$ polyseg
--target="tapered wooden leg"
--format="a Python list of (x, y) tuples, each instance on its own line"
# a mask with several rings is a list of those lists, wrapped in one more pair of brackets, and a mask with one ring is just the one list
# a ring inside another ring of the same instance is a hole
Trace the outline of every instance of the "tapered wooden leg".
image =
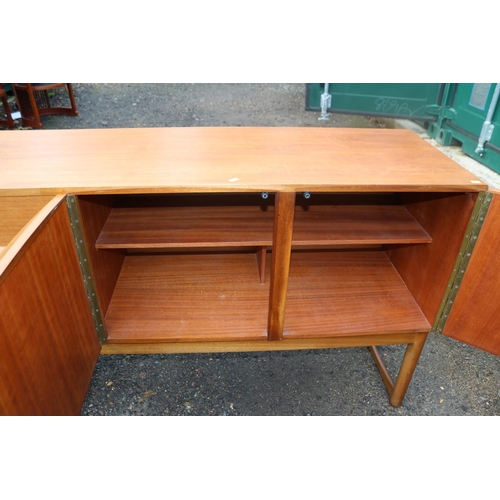
[(408, 344), (402, 362), (395, 384), (393, 381), (376, 347), (369, 347), (390, 396), (390, 404), (395, 407), (401, 406), (403, 400), (419, 359), (427, 337), (428, 333), (417, 334), (414, 343)]
[(394, 382), (378, 350), (376, 346), (370, 346), (369, 348), (381, 375), (383, 381), (385, 385), (390, 396), (391, 396), (394, 390)]
[(397, 407), (401, 405), (412, 377), (417, 364), (428, 334), (424, 333), (418, 335), (414, 343), (408, 345), (395, 383), (394, 390), (391, 397), (390, 402), (392, 406)]

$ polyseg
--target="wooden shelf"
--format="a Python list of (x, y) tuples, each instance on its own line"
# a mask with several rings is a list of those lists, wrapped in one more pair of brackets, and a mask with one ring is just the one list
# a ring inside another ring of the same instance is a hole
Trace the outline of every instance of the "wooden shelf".
[(126, 257), (106, 316), (109, 343), (248, 340), (261, 340), (267, 338), (267, 327), (269, 296), (269, 285), (260, 283), (257, 263), (255, 254), (231, 254), (175, 255), (143, 255)]
[(330, 337), (340, 335), (416, 333), (430, 331), (431, 327), (402, 280), (383, 251), (354, 251), (327, 251), (307, 252), (297, 251), (292, 253), (285, 317), (284, 338)]
[[(137, 249), (205, 247), (268, 246), (272, 245), (274, 207), (270, 206), (265, 210), (258, 206), (190, 207), (130, 207), (113, 209), (96, 243), (96, 249)], [(296, 206), (293, 239), (293, 245), (397, 244), (431, 243), (431, 239), (403, 205), (310, 205), (306, 211), (302, 206)]]
[[(109, 343), (267, 340), (267, 321), (269, 297), (269, 285), (259, 283), (255, 254), (225, 254), (191, 255), (143, 255), (126, 257), (106, 318)], [(323, 338), (344, 335), (397, 334), (430, 331), (430, 325), (383, 251), (352, 251), (293, 252), (285, 318), (284, 339)]]
[(429, 243), (433, 240), (423, 229), (403, 205), (310, 205), (305, 209), (301, 206), (296, 206), (293, 234), (293, 245), (320, 245), (375, 244), (402, 244)]
[(97, 249), (138, 248), (167, 248), (233, 246), (269, 246), (272, 242), (274, 209), (270, 206), (266, 211), (257, 206), (190, 207), (130, 207), (113, 209), (96, 243)]

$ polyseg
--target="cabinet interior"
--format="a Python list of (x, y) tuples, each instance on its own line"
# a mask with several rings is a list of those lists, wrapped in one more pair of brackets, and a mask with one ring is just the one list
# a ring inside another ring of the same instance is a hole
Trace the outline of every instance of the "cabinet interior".
[[(108, 343), (142, 343), (267, 340), (268, 315), (274, 306), (269, 293), (273, 270), (269, 256), (272, 252), (276, 197), (274, 193), (153, 194), (151, 195), (82, 195), (77, 198), (95, 286), (108, 335)], [(471, 215), (476, 195), (457, 193), (316, 193), (296, 194), (290, 270), (287, 286), (283, 339), (325, 338), (343, 335), (400, 334), (429, 331), (436, 315)], [(433, 283), (432, 291), (428, 286), (430, 276)]]

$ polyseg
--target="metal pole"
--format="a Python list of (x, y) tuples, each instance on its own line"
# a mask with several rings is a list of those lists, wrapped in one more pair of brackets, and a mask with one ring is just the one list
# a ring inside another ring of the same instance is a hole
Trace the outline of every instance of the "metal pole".
[(329, 83), (325, 83), (324, 92), (321, 96), (321, 116), (317, 119), (320, 120), (328, 120), (328, 113), (327, 111), (330, 106), (331, 108), (331, 104), (332, 96), (328, 93), (329, 87)]
[(475, 153), (481, 156), (484, 154), (484, 143), (492, 139), (491, 138), (494, 130), (494, 126), (491, 122), (493, 115), (497, 105), (500, 93), (500, 84), (497, 83), (495, 89), (488, 111), (486, 119), (483, 124), (479, 138), (477, 147)]

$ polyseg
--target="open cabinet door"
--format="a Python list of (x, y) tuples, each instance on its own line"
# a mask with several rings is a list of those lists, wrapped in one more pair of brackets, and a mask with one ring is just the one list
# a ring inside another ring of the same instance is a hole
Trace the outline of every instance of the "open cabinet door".
[(62, 195), (56, 197), (32, 196), (0, 197), (0, 254), (0, 415), (76, 415), (80, 413), (100, 350), (79, 264), (66, 206)]
[(475, 247), (443, 331), (445, 335), (494, 354), (500, 356), (500, 190), (491, 190), (492, 199)]

